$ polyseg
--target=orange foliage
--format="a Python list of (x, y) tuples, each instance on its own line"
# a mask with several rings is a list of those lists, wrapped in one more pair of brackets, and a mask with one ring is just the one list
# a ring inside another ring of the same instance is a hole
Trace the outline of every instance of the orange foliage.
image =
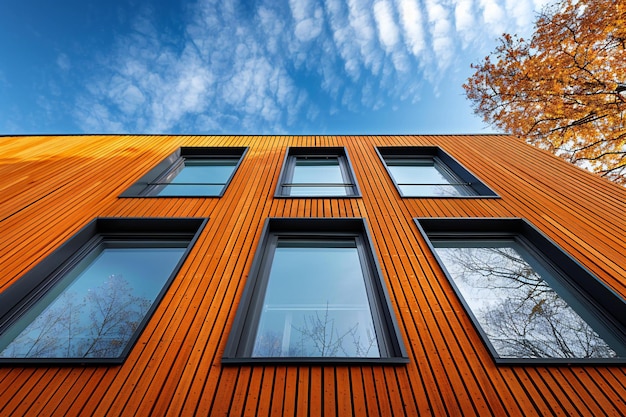
[(505, 34), (499, 39), (500, 45), (479, 64), (471, 66), (477, 71), (463, 86), (475, 112), (483, 116), (485, 121), (508, 132), (525, 138), (529, 143), (548, 150), (568, 160), (621, 184), (626, 185), (626, 91), (619, 95), (619, 86), (626, 86), (626, 0), (562, 0), (541, 12), (535, 24), (535, 32), (530, 42), (514, 35)]

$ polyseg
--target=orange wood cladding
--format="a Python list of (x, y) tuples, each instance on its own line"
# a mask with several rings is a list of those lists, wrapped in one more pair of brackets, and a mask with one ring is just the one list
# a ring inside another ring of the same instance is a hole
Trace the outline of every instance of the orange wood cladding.
[[(616, 292), (626, 298), (626, 190), (568, 164), (513, 137), (499, 135), (384, 136), (190, 136), (94, 135), (0, 137), (0, 292), (5, 289), (95, 217), (209, 217), (209, 222), (124, 364), (112, 366), (0, 366), (0, 415), (214, 415), (287, 416), (514, 415), (626, 415), (626, 366), (496, 366), (412, 220), (416, 217), (525, 217)], [(398, 366), (222, 366), (220, 361), (265, 220), (269, 217), (365, 217), (411, 363)], [(123, 191), (180, 146), (249, 146), (247, 155), (222, 198), (117, 198)], [(375, 151), (375, 146), (417, 146), (438, 145), (494, 190), (501, 198), (455, 199), (401, 198)], [(273, 198), (287, 146), (346, 146), (363, 198), (337, 199), (303, 199)]]

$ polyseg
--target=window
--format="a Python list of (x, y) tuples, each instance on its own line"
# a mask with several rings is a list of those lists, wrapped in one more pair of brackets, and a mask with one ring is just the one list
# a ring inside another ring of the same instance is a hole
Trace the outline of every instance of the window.
[(438, 147), (378, 147), (377, 151), (402, 197), (497, 197), (497, 195), (466, 169), (450, 156)]
[(276, 192), (276, 197), (359, 197), (360, 193), (345, 148), (309, 148), (289, 147), (280, 177), (280, 183)]
[(121, 363), (127, 355), (179, 269), (205, 221), (201, 219), (101, 219), (94, 220), (0, 295), (0, 363)]
[(626, 358), (626, 302), (547, 238), (522, 219), (418, 219), (418, 226), (429, 242), (447, 277), (497, 362), (502, 363), (519, 363), (624, 362)]
[(362, 219), (268, 219), (240, 304), (223, 359), (223, 363), (285, 362), (376, 362), (405, 363), (407, 359), (389, 303), (384, 284)]
[(221, 197), (242, 160), (247, 148), (193, 147), (182, 147), (159, 164), (121, 195), (123, 197)]

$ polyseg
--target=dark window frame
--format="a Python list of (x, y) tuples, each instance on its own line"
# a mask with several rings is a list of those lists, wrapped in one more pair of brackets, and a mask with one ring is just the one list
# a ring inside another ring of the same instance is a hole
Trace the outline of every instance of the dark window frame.
[(418, 229), (465, 310), (497, 365), (573, 365), (626, 364), (626, 357), (610, 358), (504, 358), (499, 356), (483, 329), (438, 255), (431, 240), (513, 239), (532, 255), (541, 266), (550, 270), (558, 276), (559, 283), (567, 287), (586, 308), (612, 332), (612, 336), (626, 344), (626, 300), (598, 278), (527, 220), (522, 218), (414, 218)]
[[(421, 198), (454, 199), (497, 198), (501, 198), (497, 194), (482, 181), (460, 163), (441, 148), (437, 146), (377, 146), (375, 149), (388, 174), (399, 194), (403, 198)], [(474, 195), (444, 196), (416, 196), (404, 195), (400, 187), (397, 183), (386, 161), (385, 157), (400, 157), (406, 159), (410, 158), (421, 159), (432, 159), (435, 163), (440, 165), (450, 176), (457, 177), (464, 185), (471, 189)]]
[[(130, 187), (120, 195), (121, 198), (134, 197), (161, 198), (218, 198), (222, 197), (240, 166), (248, 149), (247, 147), (180, 147), (144, 175)], [(240, 159), (218, 195), (158, 195), (152, 194), (157, 187), (156, 183), (165, 178), (169, 175), (188, 159), (203, 159), (206, 158), (238, 158)]]
[[(408, 363), (408, 358), (382, 274), (364, 218), (270, 218), (265, 221), (262, 233), (246, 283), (240, 300), (222, 359), (222, 364), (395, 364)], [(276, 245), (277, 237), (289, 237), (310, 239), (357, 238), (357, 245), (364, 271), (368, 298), (381, 353), (381, 358), (355, 357), (251, 357), (256, 328), (259, 324), (260, 312), (269, 276), (272, 255)]]
[[(280, 198), (361, 198), (361, 192), (349, 157), (345, 147), (288, 147), (286, 153), (279, 177), (279, 181), (275, 193), (275, 197)], [(290, 195), (289, 190), (297, 158), (310, 157), (314, 158), (327, 157), (337, 157), (344, 181), (349, 181), (344, 183), (347, 193), (335, 195)]]
[(0, 358), (0, 364), (108, 364), (113, 365), (123, 363), (136, 343), (186, 259), (207, 222), (207, 218), (95, 218), (32, 268), (0, 294), (0, 334), (23, 315), (75, 266), (84, 259), (102, 242), (115, 242), (158, 241), (186, 243), (186, 249), (141, 322), (118, 358)]

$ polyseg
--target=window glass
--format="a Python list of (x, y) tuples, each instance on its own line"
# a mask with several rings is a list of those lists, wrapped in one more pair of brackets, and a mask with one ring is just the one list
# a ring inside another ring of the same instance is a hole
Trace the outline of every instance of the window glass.
[(499, 196), (478, 178), (442, 149), (434, 146), (415, 146), (409, 147), (397, 146), (382, 146), (375, 149), (402, 197), (460, 198), (496, 198)]
[(340, 165), (339, 158), (335, 157), (323, 158), (308, 158), (296, 157), (292, 180), (289, 189), (291, 196), (300, 196), (313, 195), (317, 196), (334, 195), (347, 195), (347, 191), (344, 185), (345, 181), (342, 174)]
[(422, 197), (435, 196), (442, 197), (465, 196), (474, 194), (469, 186), (465, 185), (457, 176), (450, 172), (437, 160), (433, 158), (386, 158), (386, 162), (389, 170), (399, 188), (404, 196)]
[(548, 268), (515, 240), (503, 239), (493, 240), (477, 239), (460, 241), (448, 240), (432, 240), (433, 246), (461, 295), (499, 356), (503, 358), (612, 358), (619, 356), (616, 351), (624, 352), (624, 347), (600, 319), (580, 301), (580, 297)]
[(239, 162), (239, 158), (217, 158), (187, 159), (179, 167), (162, 179), (159, 183), (165, 183), (156, 187), (156, 195), (163, 196), (216, 196), (220, 195)]
[(181, 147), (144, 174), (140, 179), (120, 195), (120, 197), (218, 197), (222, 196), (247, 152), (247, 148), (243, 147)]
[(405, 363), (408, 360), (389, 301), (364, 220), (356, 218), (269, 218), (266, 222), (222, 358), (223, 363)]
[(252, 357), (380, 357), (379, 350), (359, 255), (355, 240), (297, 240), (279, 239), (274, 252), (254, 346)]
[(138, 242), (129, 246), (127, 242), (123, 245), (102, 243), (72, 269), (23, 315), (7, 329), (0, 339), (0, 357), (7, 358), (112, 358), (119, 357), (135, 333), (185, 251), (187, 242), (178, 245), (172, 242), (162, 245), (146, 242)]
[(339, 147), (290, 147), (287, 151), (287, 156), (280, 177), (276, 193), (276, 197), (352, 197), (361, 195), (345, 148)]

